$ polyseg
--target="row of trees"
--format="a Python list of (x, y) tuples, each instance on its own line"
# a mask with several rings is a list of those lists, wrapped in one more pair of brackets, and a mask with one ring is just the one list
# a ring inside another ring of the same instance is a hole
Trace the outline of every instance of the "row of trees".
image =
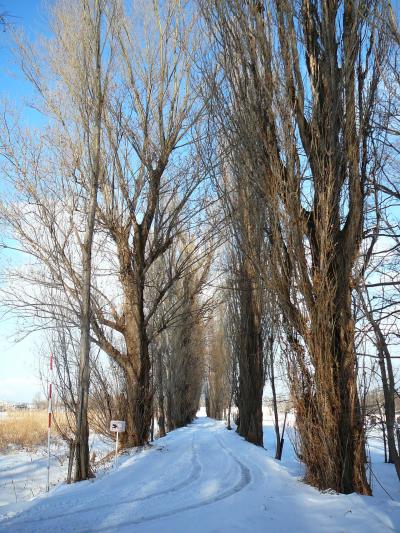
[(160, 435), (193, 420), (203, 388), (209, 416), (231, 420), (232, 405), (237, 405), (237, 431), (252, 444), (263, 445), (262, 406), (265, 380), (270, 381), (276, 438), (276, 458), (282, 455), (277, 378), (283, 373), (295, 410), (300, 456), (306, 467), (306, 480), (321, 489), (371, 494), (366, 474), (365, 432), (366, 394), (376, 374), (381, 377), (390, 458), (400, 475), (400, 461), (394, 433), (396, 386), (392, 347), (397, 338), (398, 232), (395, 204), (400, 197), (398, 185), (399, 29), (391, 5), (384, 1), (260, 0), (155, 1), (142, 6), (119, 0), (58, 0), (50, 13), (52, 37), (35, 42), (16, 34), (15, 47), (22, 71), (38, 93), (35, 108), (41, 114), (36, 127), (27, 127), (17, 113), (3, 112), (0, 134), (2, 170), (10, 195), (1, 202), (1, 218), (11, 235), (4, 245), (21, 250), (32, 259), (7, 271), (1, 295), (4, 306), (28, 320), (28, 329), (48, 327), (51, 347), (56, 353), (59, 394), (71, 417), (66, 433), (75, 454), (75, 480), (89, 477), (88, 423), (105, 431), (110, 417), (127, 419), (126, 446), (144, 445), (151, 437), (156, 416)]
[[(268, 356), (277, 340), (283, 349), (289, 387), (294, 402), (299, 443), (299, 453), (306, 466), (306, 480), (322, 489), (370, 494), (365, 468), (364, 413), (358, 384), (359, 348), (362, 342), (376, 344), (385, 399), (388, 440), (396, 470), (398, 462), (394, 434), (396, 388), (387, 334), (379, 327), (365, 303), (365, 290), (371, 287), (397, 286), (397, 280), (366, 284), (365, 277), (388, 276), (382, 267), (382, 237), (395, 234), (399, 224), (393, 218), (397, 166), (396, 125), (398, 120), (397, 25), (391, 6), (381, 2), (274, 2), (225, 0), (213, 3), (202, 2), (204, 18), (213, 37), (212, 60), (218, 71), (212, 77), (213, 99), (210, 111), (215, 129), (215, 155), (222, 145), (224, 156), (215, 179), (221, 186), (222, 201), (230, 218), (232, 250), (229, 257), (230, 280), (237, 295), (234, 313), (238, 330), (237, 357), (239, 372), (238, 402), (239, 412), (238, 431), (250, 441), (262, 445), (261, 398), (266, 369), (273, 381)], [(389, 327), (387, 313), (380, 316), (382, 328)], [(381, 302), (376, 309), (389, 309)], [(397, 250), (397, 243), (387, 247)], [(277, 430), (277, 452), (280, 440)]]
[(209, 268), (212, 243), (210, 224), (203, 214), (211, 205), (204, 185), (205, 173), (200, 163), (198, 141), (203, 129), (203, 104), (199, 98), (201, 82), (194, 69), (199, 44), (194, 25), (194, 16), (179, 0), (153, 4), (146, 9), (106, 0), (57, 2), (50, 14), (52, 38), (35, 43), (16, 34), (16, 52), (24, 74), (38, 92), (35, 106), (47, 120), (44, 128), (23, 127), (18, 117), (5, 114), (2, 126), (3, 174), (11, 185), (10, 190), (19, 194), (2, 203), (2, 217), (22, 251), (30, 256), (33, 262), (9, 273), (3, 302), (16, 311), (35, 319), (32, 327), (50, 326), (72, 331), (72, 355), (79, 348), (79, 365), (64, 351), (60, 364), (67, 370), (74, 368), (66, 382), (75, 424), (76, 480), (89, 477), (88, 426), (90, 349), (96, 346), (121, 370), (127, 427), (125, 445), (136, 446), (148, 442), (154, 401), (154, 377), (160, 378), (159, 402), (162, 407), (167, 393), (167, 422), (172, 428), (190, 420), (196, 410), (201, 386), (201, 325), (207, 300), (201, 296)]

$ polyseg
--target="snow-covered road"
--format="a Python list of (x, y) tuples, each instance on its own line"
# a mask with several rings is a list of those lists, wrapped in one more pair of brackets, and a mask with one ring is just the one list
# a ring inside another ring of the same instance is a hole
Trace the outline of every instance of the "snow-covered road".
[(120, 457), (116, 466), (94, 480), (70, 486), (62, 485), (46, 496), (27, 502), (23, 512), (14, 517), (6, 517), (0, 524), (0, 531), (24, 532), (65, 531), (69, 532), (92, 531), (178, 532), (229, 532), (233, 531), (266, 532), (304, 531), (309, 532), (367, 532), (400, 531), (400, 503), (383, 499), (320, 493), (299, 481), (291, 469), (272, 459), (265, 450), (248, 444), (235, 433), (226, 430), (223, 423), (206, 418), (198, 418), (192, 425), (175, 431), (157, 441), (152, 447), (127, 457)]

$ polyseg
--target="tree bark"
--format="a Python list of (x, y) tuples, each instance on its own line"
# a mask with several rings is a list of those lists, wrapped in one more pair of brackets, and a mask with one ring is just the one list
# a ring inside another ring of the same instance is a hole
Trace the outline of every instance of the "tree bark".
[[(338, 465), (338, 491), (347, 494), (355, 491), (361, 493), (371, 494), (365, 471), (365, 449), (363, 419), (360, 411), (357, 386), (356, 357), (354, 346), (354, 323), (351, 310), (351, 295), (349, 291), (346, 310), (342, 310), (342, 314), (345, 318), (336, 328), (334, 339), (335, 344), (332, 349), (337, 365), (338, 371), (336, 375), (337, 381), (336, 387), (339, 392), (340, 404), (340, 413), (337, 419), (338, 424), (339, 446), (337, 459)], [(332, 414), (335, 415), (335, 406), (333, 406)]]
[(165, 421), (164, 393), (164, 383), (162, 353), (160, 349), (156, 349), (157, 367), (157, 388), (158, 418), (159, 436), (162, 437), (166, 436)]
[(274, 426), (276, 441), (275, 459), (281, 460), (282, 454), (281, 443), (281, 439), (279, 425), (279, 415), (278, 410), (276, 390), (275, 383), (274, 360), (273, 352), (274, 340), (272, 336), (270, 336), (269, 341), (269, 349), (270, 353), (269, 362), (269, 366), (270, 380), (272, 392), (272, 399), (274, 418)]
[(246, 260), (242, 271), (241, 290), (240, 296), (241, 302), (241, 318), (242, 322), (241, 331), (243, 337), (239, 357), (239, 393), (238, 398), (239, 418), (238, 433), (248, 441), (259, 446), (263, 446), (262, 405), (263, 388), (264, 384), (262, 339), (261, 326), (261, 312), (258, 299), (257, 288), (254, 281), (253, 269)]
[[(75, 481), (85, 480), (92, 475), (90, 471), (88, 409), (89, 387), (89, 365), (90, 343), (91, 308), (92, 251), (97, 203), (97, 197), (100, 173), (101, 128), (102, 122), (102, 109), (103, 105), (102, 98), (101, 75), (101, 31), (102, 11), (98, 0), (94, 2), (95, 46), (95, 113), (93, 125), (89, 122), (87, 126), (87, 133), (92, 144), (88, 148), (91, 169), (89, 194), (89, 201), (87, 215), (87, 225), (82, 246), (82, 293), (80, 331), (80, 358), (79, 381), (79, 393), (76, 434), (76, 458)], [(85, 12), (90, 8), (86, 6), (83, 12), (91, 17), (90, 13)], [(92, 126), (94, 130), (92, 139), (91, 127)]]
[(89, 458), (89, 436), (88, 413), (89, 383), (89, 364), (90, 342), (90, 300), (91, 268), (91, 250), (93, 239), (97, 189), (93, 188), (89, 211), (89, 222), (83, 247), (83, 273), (82, 296), (83, 296), (81, 316), (80, 362), (79, 379), (79, 392), (76, 437), (76, 458), (75, 481), (85, 480), (90, 476)]
[[(142, 446), (148, 442), (151, 422), (152, 402), (152, 395), (150, 383), (150, 360), (149, 356), (147, 336), (145, 335), (140, 344), (140, 350), (134, 342), (133, 348), (127, 341), (127, 355), (128, 361), (123, 368), (126, 382), (128, 407), (126, 445), (129, 446)], [(138, 329), (136, 334), (140, 335), (140, 330)]]
[(374, 318), (372, 310), (367, 304), (360, 290), (359, 294), (362, 306), (367, 318), (371, 325), (375, 334), (382, 385), (384, 397), (384, 407), (388, 449), (388, 462), (394, 464), (399, 481), (400, 479), (400, 456), (396, 446), (395, 427), (396, 420), (395, 403), (395, 393), (396, 393), (392, 362), (387, 342), (378, 322)]

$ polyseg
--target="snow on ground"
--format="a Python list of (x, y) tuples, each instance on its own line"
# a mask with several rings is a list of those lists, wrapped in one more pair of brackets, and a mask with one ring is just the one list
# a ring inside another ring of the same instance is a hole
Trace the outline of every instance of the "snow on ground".
[[(45, 491), (47, 476), (47, 451), (44, 446), (34, 450), (19, 450), (14, 447), (10, 447), (6, 454), (0, 456), (0, 506), (20, 503), (32, 498)], [(57, 484), (64, 480), (65, 476), (65, 466), (67, 462), (65, 447), (61, 445), (53, 445), (51, 453), (51, 462), (52, 484)]]
[[(368, 451), (371, 455), (372, 469), (372, 473), (368, 472), (373, 492), (375, 496), (385, 498), (391, 501), (392, 497), (395, 501), (400, 501), (400, 484), (395, 473), (394, 466), (384, 462), (384, 449), (382, 436), (382, 432), (377, 428), (372, 430), (368, 431)], [(400, 523), (397, 528), (400, 532)]]
[[(11, 445), (5, 454), (0, 454), (0, 517), (6, 508), (11, 513), (24, 508), (25, 502), (45, 492), (47, 480), (47, 469), (48, 461), (47, 446), (41, 446), (31, 450), (19, 449)], [(67, 446), (62, 441), (56, 440), (51, 443), (50, 464), (50, 487), (55, 487), (66, 479), (68, 464)], [(96, 434), (92, 434), (90, 438), (90, 452), (95, 453), (98, 460), (112, 451), (114, 447), (113, 442), (105, 440)]]
[(300, 481), (301, 467), (295, 458), (290, 442), (286, 441), (282, 463), (273, 459), (274, 435), (272, 426), (267, 422), (264, 433), (266, 450), (247, 443), (233, 431), (226, 430), (224, 423), (200, 416), (192, 425), (175, 431), (156, 441), (153, 446), (121, 456), (112, 467), (102, 471), (96, 479), (69, 486), (59, 485), (47, 495), (42, 495), (23, 504), (17, 510), (11, 504), (0, 509), (0, 530), (16, 532), (42, 532), (55, 529), (59, 532), (102, 531), (134, 532), (253, 532), (369, 532), (400, 531), (400, 489), (392, 465), (375, 465), (376, 475), (391, 495), (393, 500), (378, 486), (374, 497), (321, 493)]

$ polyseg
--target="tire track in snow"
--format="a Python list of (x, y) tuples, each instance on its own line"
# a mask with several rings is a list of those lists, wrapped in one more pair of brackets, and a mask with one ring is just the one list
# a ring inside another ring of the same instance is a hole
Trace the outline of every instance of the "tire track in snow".
[[(30, 509), (20, 515), (24, 517), (24, 520), (18, 520), (18, 516), (0, 521), (0, 528), (10, 526), (16, 531), (14, 528), (25, 525), (75, 516), (78, 513), (84, 513), (101, 510), (105, 508), (111, 508), (115, 509), (116, 506), (121, 506), (148, 500), (176, 492), (190, 485), (199, 479), (202, 469), (194, 443), (194, 436), (193, 434), (191, 445), (192, 455), (191, 460), (192, 468), (188, 477), (182, 481), (169, 488), (151, 494), (145, 495), (135, 498), (128, 498), (119, 500), (118, 503), (105, 503), (94, 506), (84, 508), (57, 514), (56, 515), (46, 516), (46, 519), (40, 518), (27, 518), (26, 516), (31, 512), (38, 512), (35, 508)], [(66, 505), (70, 505), (69, 501)]]
[(232, 452), (229, 448), (222, 443), (221, 439), (217, 436), (216, 438), (224, 452), (231, 457), (238, 466), (240, 471), (240, 479), (235, 483), (233, 487), (227, 489), (211, 497), (202, 500), (198, 502), (168, 511), (162, 512), (132, 520), (116, 522), (109, 526), (97, 526), (94, 528), (86, 528), (75, 530), (81, 533), (85, 533), (93, 531), (109, 531), (122, 527), (138, 525), (155, 520), (172, 516), (188, 511), (196, 509), (210, 505), (226, 499), (243, 490), (252, 480), (250, 469), (239, 460)]

